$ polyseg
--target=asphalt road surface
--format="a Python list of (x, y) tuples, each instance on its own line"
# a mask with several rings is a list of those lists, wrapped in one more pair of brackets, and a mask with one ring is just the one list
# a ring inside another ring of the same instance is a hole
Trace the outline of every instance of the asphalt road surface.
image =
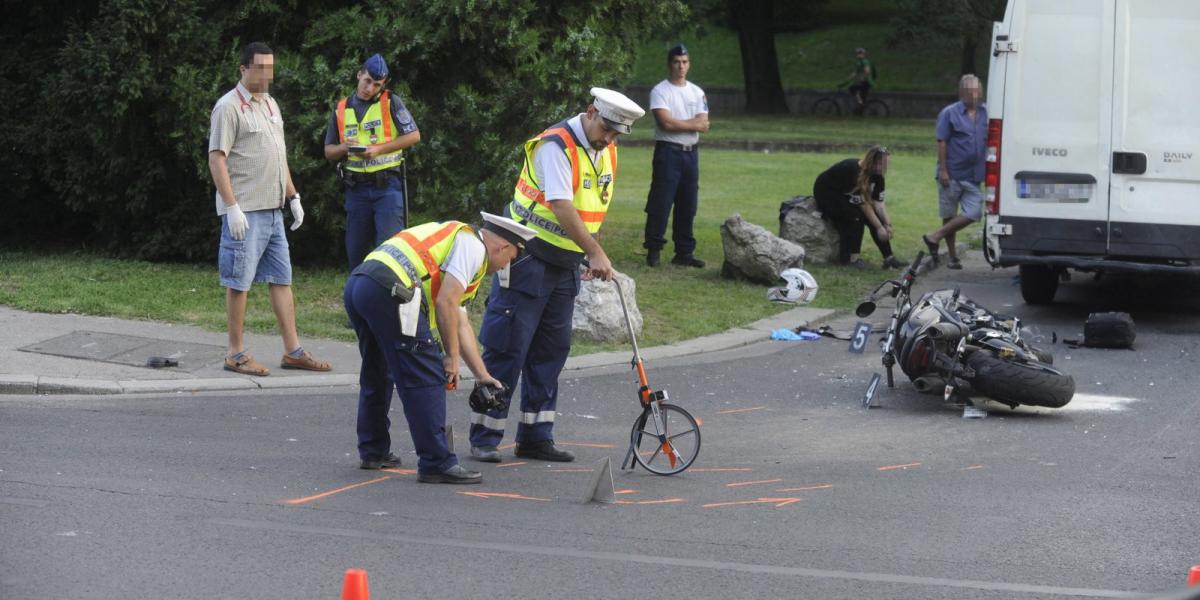
[[(1136, 350), (1071, 349), (1050, 343), (1058, 365), (1076, 377), (1078, 395), (1061, 411), (993, 409), (985, 420), (964, 420), (959, 409), (915, 392), (902, 376), (894, 389), (881, 389), (869, 411), (860, 405), (868, 379), (881, 370), (875, 345), (855, 356), (843, 341), (769, 342), (721, 353), (648, 364), (650, 380), (702, 420), (703, 445), (696, 466), (675, 477), (659, 477), (642, 470), (615, 471), (616, 504), (583, 503), (592, 468), (606, 456), (619, 466), (637, 410), (635, 375), (623, 367), (573, 373), (562, 382), (556, 438), (580, 456), (572, 465), (526, 462), (507, 454), (501, 466), (466, 462), (485, 472), (482, 486), (419, 485), (402, 414), (394, 410), (393, 439), (405, 462), (401, 469), (375, 473), (356, 469), (353, 390), (282, 394), (0, 398), (0, 599), (95, 598), (337, 598), (345, 568), (366, 568), (373, 598), (976, 598), (1135, 597), (1182, 588), (1189, 566), (1200, 563), (1200, 434), (1200, 404), (1195, 393), (1200, 324), (1194, 283), (1080, 278), (1062, 288), (1057, 306), (1026, 307), (1012, 279), (1014, 270), (931, 274), (917, 289), (962, 283), (964, 293), (997, 310), (1015, 312), (1050, 335), (1076, 337), (1091, 310), (1129, 310), (1138, 322)], [(466, 393), (455, 392), (450, 411), (460, 455), (467, 445)]]

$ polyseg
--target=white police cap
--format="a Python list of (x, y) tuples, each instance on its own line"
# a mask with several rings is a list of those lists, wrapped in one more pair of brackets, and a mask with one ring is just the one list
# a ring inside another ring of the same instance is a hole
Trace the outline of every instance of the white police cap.
[(483, 229), (491, 231), (495, 233), (518, 248), (523, 250), (524, 242), (536, 237), (536, 231), (506, 217), (496, 215), (481, 211), (480, 214), (484, 221)]
[(593, 87), (590, 91), (593, 97), (593, 105), (609, 127), (618, 132), (624, 134), (630, 133), (632, 124), (639, 118), (645, 115), (645, 110), (622, 93), (599, 87)]

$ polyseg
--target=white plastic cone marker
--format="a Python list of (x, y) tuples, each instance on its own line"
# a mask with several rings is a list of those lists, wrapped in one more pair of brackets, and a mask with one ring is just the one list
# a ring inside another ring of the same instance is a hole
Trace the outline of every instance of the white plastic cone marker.
[(604, 457), (599, 461), (594, 469), (585, 492), (583, 502), (615, 503), (615, 487), (612, 474), (611, 461), (609, 457)]

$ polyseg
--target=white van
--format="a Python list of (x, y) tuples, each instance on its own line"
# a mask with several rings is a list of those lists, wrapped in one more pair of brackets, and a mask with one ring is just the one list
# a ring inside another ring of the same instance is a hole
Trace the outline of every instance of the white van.
[(988, 160), (985, 182), (985, 256), (993, 266), (1020, 266), (1021, 293), (1028, 304), (1052, 303), (1061, 276), (1067, 268), (1085, 271), (1182, 272), (1200, 273), (1200, 0), (1009, 0), (1003, 22), (995, 24), (987, 96), (989, 117)]

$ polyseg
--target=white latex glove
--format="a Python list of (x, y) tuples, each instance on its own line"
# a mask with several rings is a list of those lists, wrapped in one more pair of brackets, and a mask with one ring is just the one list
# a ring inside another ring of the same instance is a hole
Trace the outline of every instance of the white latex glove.
[(228, 206), (226, 216), (231, 238), (237, 241), (244, 240), (248, 227), (248, 221), (241, 209), (239, 205), (235, 204)]
[(289, 205), (294, 221), (290, 228), (291, 231), (296, 231), (302, 224), (305, 214), (301, 204), (301, 197), (297, 192), (290, 200)]

